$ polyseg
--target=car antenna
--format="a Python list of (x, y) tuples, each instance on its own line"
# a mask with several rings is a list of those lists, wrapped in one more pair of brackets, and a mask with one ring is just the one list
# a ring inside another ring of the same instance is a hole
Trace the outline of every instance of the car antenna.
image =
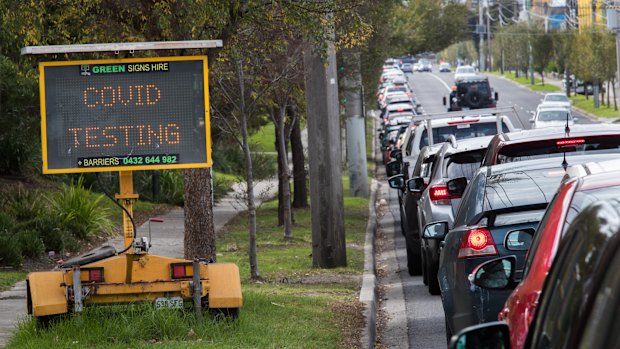
[(569, 120), (569, 114), (567, 111), (566, 116), (565, 133), (565, 137), (570, 137), (570, 133)]

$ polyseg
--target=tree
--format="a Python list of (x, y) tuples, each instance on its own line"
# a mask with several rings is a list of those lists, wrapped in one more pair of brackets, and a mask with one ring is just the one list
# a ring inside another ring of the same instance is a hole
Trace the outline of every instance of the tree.
[(538, 72), (541, 76), (543, 86), (544, 84), (544, 71), (547, 67), (553, 55), (553, 38), (551, 34), (547, 33), (543, 27), (539, 25), (537, 25), (532, 28), (531, 37), (531, 41), (533, 56), (533, 60), (534, 70)]

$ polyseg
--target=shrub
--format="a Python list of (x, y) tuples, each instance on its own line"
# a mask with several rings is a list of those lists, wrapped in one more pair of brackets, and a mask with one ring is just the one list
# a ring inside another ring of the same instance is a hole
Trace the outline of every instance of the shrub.
[(14, 267), (19, 267), (21, 264), (23, 259), (20, 246), (16, 238), (9, 231), (5, 230), (0, 230), (0, 265), (6, 265)]
[(19, 231), (16, 235), (17, 242), (22, 256), (32, 258), (37, 258), (45, 251), (45, 247), (43, 242), (40, 237), (38, 232), (33, 230), (22, 230), (24, 231)]
[(84, 188), (81, 177), (76, 184), (64, 185), (60, 191), (52, 193), (48, 196), (48, 200), (50, 207), (50, 214), (59, 217), (63, 228), (67, 229), (75, 238), (82, 239), (101, 234), (109, 234), (112, 230), (113, 224), (109, 217), (109, 211), (100, 202), (106, 198), (100, 194), (95, 194)]

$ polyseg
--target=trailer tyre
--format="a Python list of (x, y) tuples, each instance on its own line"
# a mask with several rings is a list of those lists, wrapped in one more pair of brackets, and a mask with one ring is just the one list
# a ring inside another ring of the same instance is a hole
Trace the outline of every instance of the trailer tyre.
[(228, 319), (234, 320), (238, 320), (240, 313), (240, 308), (213, 308), (209, 310), (214, 314), (216, 318), (222, 317)]

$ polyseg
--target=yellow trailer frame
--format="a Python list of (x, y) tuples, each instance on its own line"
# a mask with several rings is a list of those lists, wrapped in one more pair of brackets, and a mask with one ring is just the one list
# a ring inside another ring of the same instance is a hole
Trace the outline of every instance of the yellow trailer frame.
[(108, 304), (117, 304), (141, 302), (154, 302), (158, 299), (175, 299), (193, 303), (197, 316), (201, 317), (201, 308), (217, 309), (236, 318), (242, 305), (242, 294), (238, 267), (231, 263), (208, 263), (197, 260), (186, 260), (153, 255), (138, 247), (139, 240), (134, 239), (134, 227), (128, 214), (132, 214), (132, 202), (139, 197), (133, 190), (133, 179), (131, 171), (120, 171), (120, 193), (115, 196), (126, 209), (123, 221), (125, 251), (85, 264), (76, 263), (69, 268), (61, 268), (51, 271), (30, 273), (27, 278), (27, 305), (28, 313), (41, 320), (52, 316), (82, 311), (84, 306)]

